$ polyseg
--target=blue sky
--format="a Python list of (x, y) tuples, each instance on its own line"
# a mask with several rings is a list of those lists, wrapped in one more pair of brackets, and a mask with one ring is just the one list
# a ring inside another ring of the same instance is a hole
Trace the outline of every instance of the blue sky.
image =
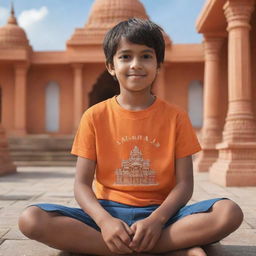
[[(15, 9), (15, 13), (19, 23), (25, 30), (32, 46), (34, 50), (40, 51), (49, 50), (64, 50), (66, 41), (70, 38), (76, 28), (85, 26), (93, 0), (13, 0)], [(206, 0), (141, 0), (150, 18), (164, 29), (171, 38), (174, 43), (201, 43), (202, 37), (195, 31), (195, 22)], [(9, 15), (10, 4), (11, 0), (0, 0), (0, 26), (4, 25)]]

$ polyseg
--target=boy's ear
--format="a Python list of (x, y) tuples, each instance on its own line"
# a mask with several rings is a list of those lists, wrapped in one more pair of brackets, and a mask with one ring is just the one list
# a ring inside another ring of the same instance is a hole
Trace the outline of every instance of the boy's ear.
[(105, 65), (107, 69), (110, 74), (110, 75), (115, 76), (115, 72), (114, 65), (110, 63), (105, 62)]

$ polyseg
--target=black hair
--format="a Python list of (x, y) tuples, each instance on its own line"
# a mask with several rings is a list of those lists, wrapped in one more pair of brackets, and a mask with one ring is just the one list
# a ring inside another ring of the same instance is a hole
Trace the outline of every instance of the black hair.
[(122, 37), (123, 37), (132, 43), (143, 45), (145, 45), (155, 50), (158, 66), (164, 61), (165, 47), (165, 42), (163, 36), (163, 31), (161, 27), (151, 21), (137, 18), (133, 18), (126, 20), (119, 23), (109, 30), (105, 36), (103, 43), (103, 47), (106, 59), (106, 64), (113, 64), (113, 57), (117, 51), (118, 45)]

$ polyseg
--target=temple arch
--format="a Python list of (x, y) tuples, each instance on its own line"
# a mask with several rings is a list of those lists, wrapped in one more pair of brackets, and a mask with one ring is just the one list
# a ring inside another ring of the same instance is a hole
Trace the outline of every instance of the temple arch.
[(188, 89), (188, 110), (191, 121), (193, 126), (198, 128), (202, 127), (203, 119), (203, 87), (202, 82), (197, 80), (194, 80), (190, 82)]
[(119, 85), (117, 81), (116, 82), (110, 74), (109, 74), (107, 70), (105, 70), (99, 77), (94, 85), (93, 84), (92, 90), (89, 94), (89, 107), (95, 104), (105, 100), (114, 96), (120, 93)]
[(59, 91), (60, 91), (58, 83), (51, 81), (46, 85), (45, 94), (45, 128), (47, 132), (58, 132), (59, 130), (59, 115), (60, 117), (59, 102), (60, 95)]

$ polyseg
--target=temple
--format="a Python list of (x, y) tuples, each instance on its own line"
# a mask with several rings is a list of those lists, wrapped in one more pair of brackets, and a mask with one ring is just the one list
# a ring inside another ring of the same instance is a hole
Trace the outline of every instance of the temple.
[[(24, 30), (18, 25), (13, 7), (6, 25), (0, 28), (0, 120), (8, 138), (11, 155), (17, 165), (74, 165), (74, 158), (68, 153), (82, 114), (87, 108), (118, 93), (118, 87), (106, 70), (102, 47), (102, 40), (107, 30), (120, 21), (132, 17), (150, 18), (141, 2), (137, 0), (94, 0), (89, 17), (83, 28), (77, 28), (66, 43), (65, 51), (49, 51), (40, 52), (34, 51)], [(179, 105), (189, 113), (193, 125), (200, 139), (203, 149), (195, 159), (195, 170), (202, 172), (209, 171), (211, 180), (226, 186), (241, 186), (256, 185), (256, 102), (254, 101), (256, 93), (256, 72), (252, 73), (256, 64), (256, 37), (255, 0), (206, 0), (204, 7), (198, 17), (196, 28), (204, 37), (203, 44), (175, 44), (168, 35), (164, 35), (166, 43), (166, 54), (164, 64), (153, 89), (154, 93), (169, 102)]]
[(256, 72), (252, 72), (256, 67), (256, 50), (254, 46), (256, 43), (256, 23), (255, 0), (208, 0), (204, 8), (197, 21), (196, 27), (198, 31), (204, 35), (204, 48), (205, 62), (204, 85), (204, 120), (202, 130), (202, 141), (203, 151), (197, 159), (196, 163), (198, 171), (209, 171), (211, 180), (219, 184), (227, 186), (243, 186), (256, 185), (256, 104), (255, 100), (256, 90)]
[(136, 146), (131, 150), (129, 159), (125, 160), (122, 161), (122, 167), (117, 169), (116, 172), (116, 184), (121, 185), (127, 185), (131, 186), (138, 185), (157, 185), (155, 171), (151, 170), (150, 167), (150, 161), (148, 160), (143, 159), (143, 157), (142, 153), (139, 148)]

